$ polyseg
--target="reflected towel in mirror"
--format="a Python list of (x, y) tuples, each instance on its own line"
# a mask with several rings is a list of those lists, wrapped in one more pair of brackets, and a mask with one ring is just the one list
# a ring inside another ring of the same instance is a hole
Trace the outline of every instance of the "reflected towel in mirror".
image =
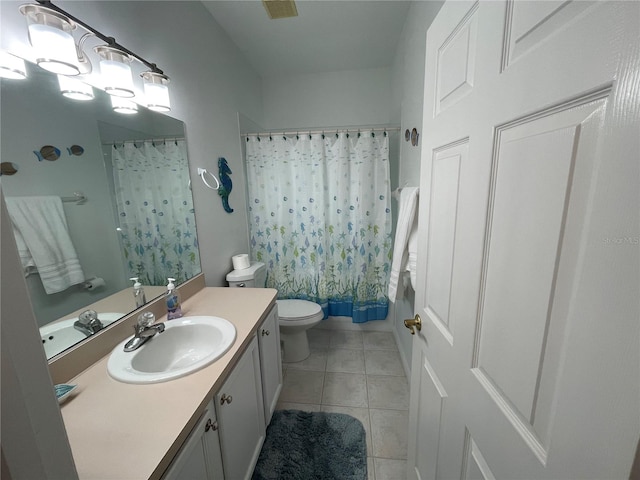
[(22, 264), (26, 275), (35, 271), (39, 273), (45, 290), (47, 294), (57, 293), (84, 281), (84, 275), (68, 231), (67, 223), (62, 204), (61, 198), (56, 196), (38, 196), (28, 197), (6, 197), (7, 208), (11, 219)]

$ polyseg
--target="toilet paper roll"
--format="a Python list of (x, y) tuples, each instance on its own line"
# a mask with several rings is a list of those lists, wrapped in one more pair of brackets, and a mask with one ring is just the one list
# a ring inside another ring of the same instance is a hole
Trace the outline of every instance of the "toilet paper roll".
[(240, 254), (232, 257), (232, 261), (234, 269), (236, 270), (240, 270), (245, 269), (250, 267), (250, 263), (249, 259), (248, 254)]
[(106, 284), (103, 278), (97, 277), (93, 277), (93, 278), (86, 280), (84, 284), (84, 288), (90, 291), (103, 286)]

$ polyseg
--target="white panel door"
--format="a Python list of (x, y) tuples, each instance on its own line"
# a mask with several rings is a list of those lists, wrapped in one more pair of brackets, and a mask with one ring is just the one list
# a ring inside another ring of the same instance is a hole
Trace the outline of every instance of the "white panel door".
[(447, 1), (427, 33), (419, 235), (418, 280), (415, 311), (423, 321), (413, 340), (408, 475), (410, 479), (627, 479), (640, 433), (640, 55), (640, 2)]

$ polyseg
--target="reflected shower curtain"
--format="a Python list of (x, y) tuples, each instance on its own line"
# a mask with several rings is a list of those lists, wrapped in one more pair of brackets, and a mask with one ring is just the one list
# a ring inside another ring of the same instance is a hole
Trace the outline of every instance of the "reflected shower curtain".
[(389, 145), (386, 133), (362, 132), (359, 136), (343, 133), (336, 135), (301, 135), (297, 137), (247, 137), (246, 159), (248, 176), (250, 223), (250, 240), (253, 259), (265, 263), (267, 268), (267, 286), (278, 289), (280, 298), (295, 298), (311, 300), (321, 305), (326, 316), (349, 316), (357, 323), (386, 318), (388, 309), (387, 289), (391, 258), (391, 231), (389, 157)]
[(179, 283), (201, 272), (191, 192), (189, 188), (189, 174), (185, 140), (164, 142), (147, 140), (143, 142), (126, 142), (111, 149), (112, 156), (116, 201), (123, 251), (129, 275), (133, 278), (137, 276), (144, 285), (167, 285), (167, 277), (174, 277)]

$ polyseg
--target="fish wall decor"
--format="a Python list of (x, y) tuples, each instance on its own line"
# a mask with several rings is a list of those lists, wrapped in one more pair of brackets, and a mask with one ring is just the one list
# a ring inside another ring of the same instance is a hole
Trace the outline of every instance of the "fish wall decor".
[(67, 148), (69, 155), (81, 156), (84, 152), (84, 148), (82, 146), (76, 145), (72, 145), (72, 146)]
[(9, 162), (1, 162), (0, 165), (0, 175), (9, 175), (7, 176), (13, 175), (18, 172), (18, 167), (15, 163)]
[(33, 151), (39, 161), (47, 160), (49, 161), (53, 161), (57, 160), (60, 156), (60, 150), (54, 146), (49, 145), (45, 145), (38, 151)]

